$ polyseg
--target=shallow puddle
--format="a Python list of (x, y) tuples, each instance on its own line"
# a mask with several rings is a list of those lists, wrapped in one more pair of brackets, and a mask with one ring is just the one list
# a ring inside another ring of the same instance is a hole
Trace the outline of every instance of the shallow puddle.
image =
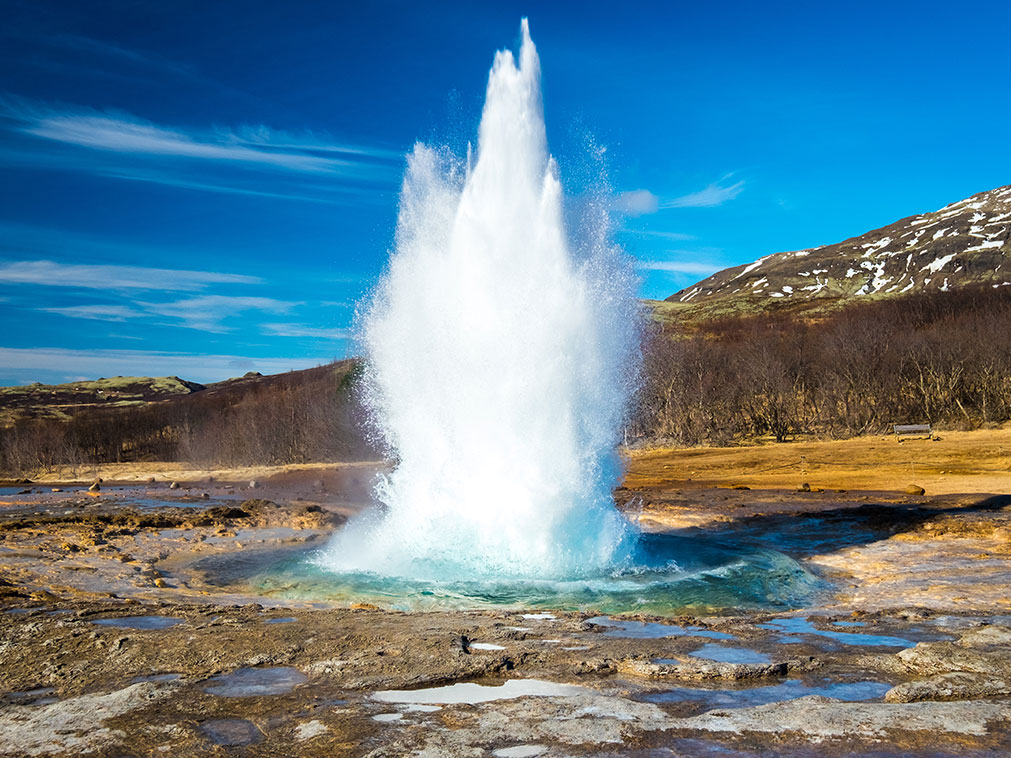
[(104, 626), (142, 630), (159, 630), (168, 628), (184, 622), (182, 618), (159, 616), (134, 616), (130, 617), (121, 617), (97, 619), (90, 619), (91, 623)]
[(687, 627), (651, 622), (615, 619), (605, 616), (598, 616), (586, 620), (591, 624), (604, 627), (608, 630), (603, 632), (603, 636), (642, 639), (659, 639), (669, 637), (700, 637), (721, 640), (730, 640), (735, 638), (729, 634), (691, 626)]
[(296, 669), (291, 667), (274, 667), (272, 668), (240, 668), (230, 673), (212, 677), (204, 689), (209, 694), (227, 697), (248, 697), (285, 694), (306, 681), (307, 677)]
[(293, 617), (279, 617), (277, 618), (264, 619), (264, 623), (271, 624), (277, 624), (292, 623), (297, 621), (297, 618)]
[(472, 649), (490, 651), (496, 651), (507, 649), (503, 646), (490, 643), (475, 642), (468, 645)]
[(210, 720), (200, 725), (201, 731), (215, 744), (221, 746), (240, 746), (256, 744), (262, 740), (263, 734), (252, 722), (242, 719), (229, 719)]
[(707, 643), (697, 650), (690, 653), (692, 657), (725, 663), (738, 664), (767, 664), (772, 662), (769, 656), (754, 650), (746, 648), (729, 647), (714, 643)]
[(197, 509), (226, 506), (230, 504), (228, 501), (217, 499), (183, 500), (142, 497), (127, 497), (122, 500), (123, 505), (138, 508), (142, 510), (151, 510), (168, 507), (177, 508), (188, 508)]
[(585, 687), (561, 684), (535, 679), (512, 679), (500, 685), (482, 685), (474, 683), (461, 683), (440, 687), (412, 690), (398, 690), (380, 691), (373, 694), (372, 698), (382, 702), (419, 704), (473, 704), (524, 697), (562, 697), (579, 695), (589, 692)]
[(51, 687), (45, 687), (21, 692), (12, 692), (7, 696), (14, 704), (21, 705), (28, 705), (37, 706), (46, 705), (57, 702), (59, 698), (55, 696), (55, 689)]
[(790, 700), (810, 695), (818, 695), (843, 701), (852, 702), (880, 700), (891, 687), (888, 683), (876, 681), (836, 682), (825, 680), (809, 683), (799, 680), (789, 680), (778, 684), (744, 689), (712, 689), (683, 687), (646, 695), (643, 699), (648, 702), (665, 703), (696, 701), (708, 708), (723, 707), (749, 707)]
[(890, 647), (900, 647), (905, 648), (912, 647), (916, 644), (913, 640), (892, 636), (817, 629), (812, 622), (807, 619), (799, 617), (776, 619), (766, 623), (758, 624), (758, 627), (785, 633), (778, 638), (779, 642), (785, 644), (803, 643), (803, 636), (810, 635), (828, 638), (846, 645)]

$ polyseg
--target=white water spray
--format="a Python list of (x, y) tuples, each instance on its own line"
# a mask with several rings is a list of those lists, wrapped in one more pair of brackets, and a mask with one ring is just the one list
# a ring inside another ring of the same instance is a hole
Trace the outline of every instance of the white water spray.
[(563, 224), (562, 191), (555, 162), (548, 154), (541, 99), (539, 60), (524, 19), (518, 64), (509, 50), (497, 53), (490, 74), (475, 158), (464, 162), (418, 143), (410, 156), (402, 192), (395, 251), (364, 320), (368, 402), (398, 464), (376, 491), (383, 507), (350, 523), (321, 554), (320, 564), (331, 570), (446, 581), (492, 577), (547, 578), (585, 576), (621, 566), (627, 559), (635, 532), (614, 508), (611, 491), (621, 473), (615, 450), (635, 377), (638, 319), (633, 277), (621, 256), (606, 240), (606, 212), (580, 232), (590, 241), (574, 252)]

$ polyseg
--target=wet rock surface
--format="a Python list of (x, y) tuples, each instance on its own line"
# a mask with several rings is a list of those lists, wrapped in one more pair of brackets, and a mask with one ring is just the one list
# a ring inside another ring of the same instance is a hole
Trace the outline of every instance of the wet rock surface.
[[(97, 496), (48, 492), (0, 509), (0, 755), (486, 756), (580, 755), (989, 756), (1011, 752), (1011, 621), (1007, 584), (1011, 515), (1005, 498), (714, 489), (639, 492), (642, 523), (690, 535), (699, 532), (774, 546), (821, 572), (831, 588), (811, 607), (764, 612), (693, 606), (674, 618), (535, 610), (402, 612), (364, 603), (341, 607), (265, 594), (248, 581), (249, 570), (226, 572), (239, 558), (255, 565), (319, 545), (354, 509), (331, 481), (321, 488), (313, 477), (304, 499), (284, 498), (268, 478), (254, 497), (228, 494), (225, 483), (160, 492), (156, 501), (104, 484)], [(384, 696), (422, 688), (424, 694)]]

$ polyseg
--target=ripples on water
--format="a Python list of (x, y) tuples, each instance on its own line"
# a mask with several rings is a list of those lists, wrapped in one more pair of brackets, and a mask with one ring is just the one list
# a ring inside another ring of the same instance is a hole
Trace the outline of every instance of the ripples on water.
[(317, 565), (310, 556), (291, 557), (248, 577), (255, 590), (278, 598), (335, 602), (367, 601), (383, 607), (406, 610), (485, 607), (524, 608), (544, 607), (563, 610), (596, 610), (602, 613), (640, 612), (667, 614), (689, 609), (783, 609), (807, 604), (824, 584), (792, 558), (778, 552), (695, 537), (643, 534), (627, 565), (609, 571), (539, 579), (497, 578), (492, 576), (456, 578), (451, 568), (427, 564), (419, 568), (418, 575), (433, 576), (445, 571), (444, 580), (417, 580), (366, 573), (335, 573)]

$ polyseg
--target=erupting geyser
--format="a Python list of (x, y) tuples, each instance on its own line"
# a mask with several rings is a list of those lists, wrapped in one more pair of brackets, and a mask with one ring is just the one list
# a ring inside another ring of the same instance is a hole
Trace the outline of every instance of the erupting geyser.
[(617, 512), (610, 493), (621, 472), (615, 448), (638, 373), (639, 308), (634, 295), (635, 279), (620, 252), (607, 241), (607, 211), (602, 202), (566, 234), (558, 169), (548, 153), (540, 98), (538, 57), (524, 20), (518, 64), (510, 52), (498, 52), (490, 74), (476, 152), (465, 159), (419, 144), (410, 156), (402, 193), (395, 248), (387, 271), (362, 319), (368, 405), (398, 464), (377, 488), (378, 507), (355, 519), (307, 563), (284, 562), (258, 580), (263, 590), (301, 597), (359, 598), (410, 608), (490, 604), (665, 613), (688, 607), (784, 607), (815, 590), (818, 581), (799, 564), (779, 552), (693, 535), (642, 533)]
[(369, 406), (399, 463), (377, 490), (383, 507), (349, 524), (318, 559), (329, 570), (442, 581), (488, 577), (555, 578), (601, 575), (630, 561), (637, 533), (615, 509), (610, 493), (621, 471), (615, 450), (637, 370), (638, 311), (631, 272), (619, 252), (607, 242), (606, 211), (587, 221), (578, 246), (571, 244), (563, 221), (562, 190), (555, 162), (548, 153), (541, 101), (539, 60), (524, 19), (518, 63), (509, 50), (497, 53), (490, 74), (475, 155), (464, 160), (418, 143), (410, 157), (402, 191), (395, 252), (363, 320)]

